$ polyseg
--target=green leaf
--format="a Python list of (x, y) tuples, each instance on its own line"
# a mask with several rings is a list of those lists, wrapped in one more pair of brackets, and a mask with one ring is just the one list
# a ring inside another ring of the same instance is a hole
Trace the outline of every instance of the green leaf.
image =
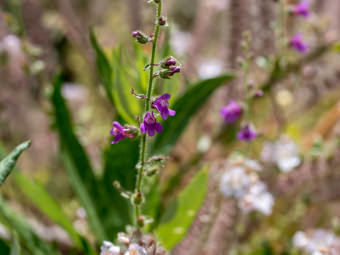
[(97, 205), (99, 206), (101, 201), (97, 201), (100, 196), (101, 198), (101, 191), (98, 187), (98, 183), (92, 169), (91, 165), (84, 149), (78, 140), (78, 139), (74, 133), (72, 121), (65, 101), (61, 94), (61, 90), (63, 82), (62, 76), (58, 75), (54, 81), (54, 91), (51, 97), (55, 112), (55, 121), (58, 133), (62, 151), (62, 155), (71, 184), (87, 212), (90, 224), (93, 230), (96, 234), (100, 241), (107, 240), (107, 233), (105, 233), (105, 229), (101, 222), (101, 219), (98, 213)]
[(19, 242), (17, 233), (15, 231), (12, 238), (11, 252), (10, 255), (19, 255), (21, 254), (21, 250)]
[(156, 234), (163, 245), (166, 249), (171, 250), (186, 234), (203, 201), (207, 191), (208, 177), (208, 172), (206, 168), (199, 172), (182, 192), (178, 196), (171, 204), (163, 216), (161, 223), (156, 230)]
[(3, 255), (10, 255), (10, 248), (8, 243), (6, 243), (8, 242), (2, 239), (0, 239), (0, 254)]
[(90, 31), (90, 39), (92, 46), (95, 51), (96, 55), (96, 64), (99, 77), (104, 86), (107, 95), (111, 103), (114, 104), (112, 93), (112, 69), (110, 63), (99, 44), (94, 33), (92, 29)]
[(26, 222), (26, 219), (21, 216), (13, 211), (6, 203), (0, 195), (0, 216), (1, 222), (5, 224), (12, 230), (16, 231), (23, 245), (29, 250), (31, 254), (38, 255), (55, 255), (59, 253), (54, 250), (51, 245), (48, 244), (37, 236), (31, 228)]
[(27, 141), (19, 145), (5, 158), (0, 162), (0, 186), (2, 185), (15, 166), (16, 162), (23, 151), (27, 149), (30, 146), (31, 142), (29, 141)]
[(163, 127), (163, 131), (157, 135), (155, 139), (151, 150), (152, 154), (168, 154), (177, 141), (189, 122), (190, 118), (202, 107), (212, 93), (218, 88), (234, 78), (234, 74), (227, 74), (215, 78), (204, 80), (199, 82), (195, 85), (190, 88), (187, 92), (176, 101), (172, 108), (176, 111), (176, 115), (169, 120), (162, 123)]
[[(126, 122), (131, 124), (136, 123), (135, 117), (142, 113), (143, 101), (136, 98), (130, 93), (130, 89), (133, 88), (135, 89), (137, 93), (144, 93), (143, 87), (145, 83), (145, 76), (146, 72), (142, 73), (143, 71), (136, 73), (134, 69), (129, 68), (122, 60), (127, 58), (127, 56), (123, 55), (122, 49), (123, 48), (119, 47), (113, 51), (113, 91), (112, 91), (116, 109), (119, 114)], [(135, 67), (142, 69), (145, 64), (140, 55), (136, 60), (139, 67)]]
[(34, 204), (41, 211), (48, 217), (53, 221), (58, 224), (66, 230), (74, 241), (77, 247), (81, 249), (82, 245), (81, 237), (79, 235), (75, 230), (71, 221), (67, 216), (62, 210), (57, 202), (46, 190), (40, 183), (31, 181), (24, 175), (19, 172), (15, 172), (14, 177), (17, 183), (23, 192)]

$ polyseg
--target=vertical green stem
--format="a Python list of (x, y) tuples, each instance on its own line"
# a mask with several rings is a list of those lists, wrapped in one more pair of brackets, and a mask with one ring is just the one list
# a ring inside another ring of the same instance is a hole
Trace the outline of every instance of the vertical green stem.
[[(161, 18), (162, 5), (162, 1), (160, 1), (157, 5), (157, 11), (155, 23), (155, 29), (153, 41), (152, 46), (152, 51), (150, 65), (149, 82), (147, 92), (147, 98), (151, 98), (152, 93), (153, 89), (153, 79), (155, 59), (157, 43), (160, 28), (159, 21), (160, 16)], [(146, 134), (143, 134), (141, 139), (140, 152), (140, 159), (138, 171), (136, 187), (136, 191), (135, 194), (142, 194), (142, 190), (141, 189), (144, 169), (145, 165), (146, 151)], [(140, 205), (135, 205), (136, 224), (138, 224), (138, 220), (140, 216)], [(145, 100), (145, 114), (151, 108), (152, 100)]]

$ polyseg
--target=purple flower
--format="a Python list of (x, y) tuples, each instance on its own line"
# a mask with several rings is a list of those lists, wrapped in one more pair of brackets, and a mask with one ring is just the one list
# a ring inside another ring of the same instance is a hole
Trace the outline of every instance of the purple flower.
[(134, 137), (133, 134), (126, 133), (130, 131), (130, 129), (127, 129), (120, 125), (120, 123), (116, 121), (113, 122), (113, 127), (110, 131), (110, 133), (113, 137), (114, 135), (114, 141), (112, 141), (112, 144), (114, 144), (125, 138), (132, 138)]
[(303, 53), (307, 51), (308, 47), (308, 45), (304, 42), (301, 34), (296, 34), (290, 41), (290, 46), (299, 52)]
[(152, 111), (151, 114), (148, 112), (147, 112), (144, 118), (143, 124), (142, 122), (140, 125), (140, 129), (142, 133), (144, 133), (148, 132), (149, 137), (150, 136), (154, 136), (155, 132), (161, 132), (162, 130), (162, 126), (161, 124), (157, 122), (156, 117), (155, 119), (154, 114)]
[(295, 6), (293, 12), (294, 14), (302, 16), (306, 18), (310, 15), (309, 8), (309, 2), (307, 1), (302, 1), (296, 5)]
[(255, 130), (251, 128), (252, 127), (248, 124), (247, 124), (238, 132), (237, 137), (240, 141), (244, 141), (249, 142), (256, 138), (257, 135)]
[(159, 97), (153, 102), (152, 107), (156, 109), (160, 112), (162, 118), (165, 120), (168, 118), (168, 115), (173, 116), (177, 113), (175, 111), (168, 108), (169, 107), (169, 103), (168, 100), (170, 99), (171, 95), (167, 93), (165, 94), (164, 94)]
[(241, 115), (243, 111), (241, 107), (235, 101), (231, 100), (228, 105), (222, 108), (220, 112), (226, 123), (232, 123), (236, 121)]

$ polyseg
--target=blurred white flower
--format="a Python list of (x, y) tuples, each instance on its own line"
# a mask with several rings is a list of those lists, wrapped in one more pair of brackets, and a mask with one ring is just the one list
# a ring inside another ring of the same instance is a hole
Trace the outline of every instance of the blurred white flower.
[(231, 166), (222, 176), (220, 183), (220, 190), (222, 194), (228, 197), (232, 197), (238, 199), (238, 205), (241, 210), (246, 213), (256, 210), (261, 212), (266, 215), (270, 215), (272, 211), (274, 200), (273, 196), (267, 191), (267, 187), (265, 183), (261, 182), (257, 173), (262, 170), (261, 166), (256, 160), (246, 159), (242, 157), (236, 157), (229, 161)]
[(253, 181), (250, 175), (247, 173), (245, 168), (240, 166), (237, 166), (232, 168), (228, 171), (224, 173), (221, 179), (220, 184), (220, 190), (225, 196), (239, 198), (244, 195), (252, 184)]
[(325, 230), (321, 229), (310, 231), (305, 232), (301, 231), (296, 232), (293, 237), (293, 245), (298, 248), (312, 255), (336, 255), (340, 254), (340, 238), (329, 232)]
[(147, 252), (145, 248), (135, 243), (132, 243), (132, 245), (131, 243), (127, 252), (126, 251), (124, 255), (147, 255)]
[(289, 172), (298, 166), (301, 162), (299, 155), (299, 150), (296, 144), (291, 139), (286, 136), (282, 136), (277, 142), (273, 143), (268, 142), (264, 144), (261, 154), (262, 161), (275, 163), (282, 172)]
[(115, 246), (114, 244), (108, 241), (104, 241), (101, 247), (101, 251), (100, 255), (119, 255), (120, 253), (120, 248), (119, 246)]
[(272, 195), (267, 191), (267, 189), (266, 185), (262, 182), (258, 182), (249, 189), (248, 193), (243, 196), (239, 201), (239, 206), (241, 210), (245, 212), (249, 212), (254, 210), (259, 211), (266, 215), (270, 215), (272, 212), (272, 208), (274, 203), (274, 199)]
[(201, 79), (206, 79), (215, 77), (223, 73), (224, 65), (223, 61), (222, 61), (218, 59), (205, 59), (205, 60), (198, 64), (198, 73)]
[(185, 54), (188, 50), (191, 42), (191, 34), (187, 32), (176, 30), (172, 30), (170, 41), (170, 43), (171, 47), (176, 55), (181, 55)]

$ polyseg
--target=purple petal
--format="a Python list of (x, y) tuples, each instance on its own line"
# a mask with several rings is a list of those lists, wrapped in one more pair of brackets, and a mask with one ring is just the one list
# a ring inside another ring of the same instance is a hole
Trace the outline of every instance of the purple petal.
[(157, 99), (169, 100), (171, 96), (170, 94), (166, 93), (162, 95)]
[(155, 130), (153, 129), (148, 129), (148, 135), (150, 136), (154, 136), (155, 132)]
[(168, 111), (162, 111), (161, 113), (161, 117), (165, 120), (167, 120), (168, 116)]
[(162, 133), (162, 125), (161, 124), (157, 122), (155, 125), (155, 127), (156, 131), (160, 133), (161, 131)]
[(168, 109), (168, 112), (170, 116), (174, 116), (176, 113), (176, 111), (171, 109)]
[(146, 133), (145, 124), (143, 123), (140, 124), (140, 129), (142, 133)]

